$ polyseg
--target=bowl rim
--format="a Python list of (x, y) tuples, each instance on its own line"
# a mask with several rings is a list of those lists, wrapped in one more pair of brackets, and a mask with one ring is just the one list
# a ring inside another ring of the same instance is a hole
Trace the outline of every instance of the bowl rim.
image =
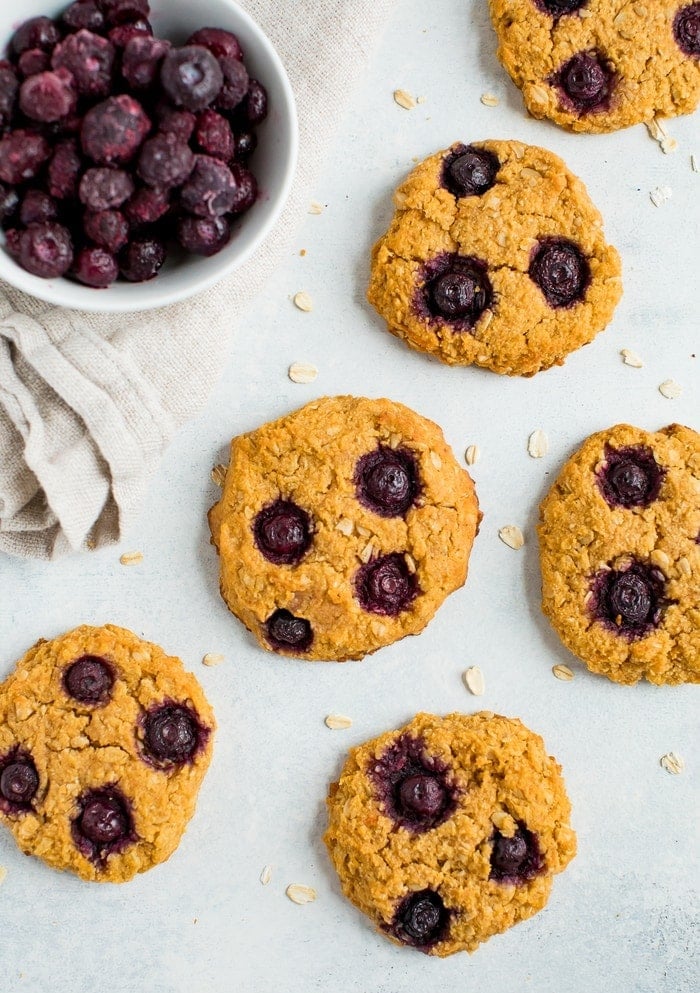
[(154, 280), (132, 285), (154, 287), (154, 291), (140, 302), (136, 293), (131, 299), (109, 299), (110, 288), (96, 289), (59, 277), (55, 279), (43, 279), (22, 269), (0, 246), (0, 279), (35, 299), (73, 311), (101, 314), (144, 313), (176, 304), (195, 296), (229, 276), (251, 258), (276, 224), (288, 200), (297, 167), (299, 147), (299, 128), (295, 97), (286, 69), (274, 45), (258, 22), (234, 0), (221, 0), (225, 5), (231, 7), (256, 38), (276, 72), (282, 97), (282, 106), (276, 105), (283, 118), (287, 121), (289, 133), (285, 168), (281, 184), (270, 197), (274, 205), (245, 248), (220, 267), (212, 265), (212, 271), (198, 279), (191, 285), (186, 282), (180, 287), (176, 285), (157, 293), (157, 275)]

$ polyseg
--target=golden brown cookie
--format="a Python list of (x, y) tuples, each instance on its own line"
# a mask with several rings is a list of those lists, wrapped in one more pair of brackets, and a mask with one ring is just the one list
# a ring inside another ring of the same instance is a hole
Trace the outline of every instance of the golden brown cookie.
[(499, 42), (498, 57), (522, 93), (528, 111), (536, 118), (546, 117), (574, 132), (610, 132), (641, 122), (650, 122), (656, 116), (671, 117), (692, 112), (700, 99), (700, 3), (681, 0), (490, 0), (491, 15)]
[(331, 785), (328, 799), (329, 825), (324, 839), (346, 897), (373, 920), (379, 930), (395, 941), (441, 957), (463, 950), (474, 951), (480, 943), (538, 912), (546, 904), (554, 875), (563, 870), (576, 853), (576, 837), (569, 823), (570, 807), (558, 763), (546, 753), (543, 741), (520, 722), (484, 711), (470, 716), (455, 713), (443, 718), (420, 713), (407, 725), (352, 749), (338, 782)]
[(553, 487), (541, 504), (539, 529), (543, 609), (566, 646), (592, 670), (620, 683), (632, 684), (643, 678), (657, 684), (700, 683), (700, 434), (676, 423), (653, 433), (623, 423), (588, 438), (578, 452), (566, 463)]
[(230, 461), (221, 498), (209, 514), (212, 539), (220, 553), (220, 588), (226, 604), (266, 649), (307, 659), (342, 660), (359, 658), (425, 627), (447, 595), (465, 583), (470, 550), (480, 517), (472, 480), (458, 465), (438, 426), (402, 405), (388, 400), (343, 396), (319, 399), (291, 414), (232, 441)]
[(605, 242), (601, 217), (582, 184), (553, 152), (514, 141), (484, 141), (467, 146), (458, 143), (419, 164), (395, 193), (396, 212), (389, 229), (373, 248), (368, 300), (385, 320), (390, 331), (416, 349), (430, 353), (449, 364), (478, 365), (503, 374), (528, 376), (563, 361), (567, 354), (592, 340), (609, 322), (621, 294), (620, 260), (616, 250)]
[(0, 687), (0, 820), (10, 828), (21, 850), (58, 869), (69, 869), (86, 880), (123, 882), (167, 859), (173, 853), (194, 811), (198, 790), (210, 760), (215, 720), (196, 678), (184, 671), (181, 662), (127, 630), (109, 625), (102, 627), (82, 626), (54, 640), (36, 642)]

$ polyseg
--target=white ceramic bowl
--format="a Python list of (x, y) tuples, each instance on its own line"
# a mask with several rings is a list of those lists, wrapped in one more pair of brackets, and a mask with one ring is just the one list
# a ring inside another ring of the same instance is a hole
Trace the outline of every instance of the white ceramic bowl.
[[(191, 255), (168, 260), (155, 279), (142, 283), (117, 282), (105, 289), (90, 288), (64, 278), (43, 279), (25, 271), (0, 246), (0, 278), (33, 296), (65, 307), (94, 312), (137, 312), (172, 304), (195, 294), (221, 279), (248, 259), (268, 234), (278, 217), (288, 196), (296, 165), (298, 138), (296, 112), (292, 90), (281, 60), (267, 37), (250, 16), (230, 0), (151, 0), (151, 19), (157, 36), (181, 45), (191, 33), (202, 27), (219, 27), (235, 32), (242, 45), (246, 67), (267, 89), (269, 97), (269, 116), (257, 130), (259, 143), (250, 163), (259, 184), (259, 201), (236, 223), (230, 244), (217, 255), (207, 258)], [(18, 4), (7, 1), (0, 4), (0, 59), (4, 55), (9, 38), (22, 21), (37, 15), (56, 16), (67, 7), (71, 0), (23, 0)]]

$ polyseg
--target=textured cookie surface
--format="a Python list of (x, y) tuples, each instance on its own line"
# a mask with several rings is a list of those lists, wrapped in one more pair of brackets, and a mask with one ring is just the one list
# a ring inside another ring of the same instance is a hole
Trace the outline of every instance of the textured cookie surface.
[(651, 120), (656, 116), (669, 117), (692, 112), (700, 99), (700, 3), (683, 0), (545, 0), (490, 0), (491, 13), (498, 40), (498, 57), (523, 95), (527, 109), (536, 118), (546, 117), (571, 130), (585, 132), (608, 132)]
[(554, 874), (563, 870), (576, 853), (576, 838), (569, 824), (570, 807), (558, 763), (547, 755), (542, 739), (519, 721), (483, 712), (472, 715), (452, 714), (443, 718), (421, 713), (400, 730), (389, 732), (352, 750), (338, 782), (331, 785), (328, 799), (329, 825), (324, 839), (347, 898), (372, 919), (379, 930), (395, 941), (440, 957), (475, 948), (483, 941), (538, 912), (547, 902)]
[(446, 596), (465, 583), (469, 554), (480, 516), (471, 478), (459, 467), (438, 426), (398, 403), (347, 396), (320, 399), (251, 433), (234, 438), (222, 496), (210, 512), (211, 536), (220, 553), (220, 588), (228, 607), (257, 637), (262, 647), (308, 659), (355, 659), (424, 628)]
[(196, 795), (211, 757), (214, 716), (195, 678), (184, 671), (180, 661), (121, 627), (101, 627), (80, 627), (52, 641), (38, 641), (0, 687), (0, 819), (9, 827), (22, 851), (39, 857), (54, 868), (71, 870), (86, 880), (123, 882), (170, 857), (195, 809)]
[(623, 424), (588, 437), (580, 450), (568, 461), (541, 506), (539, 528), (543, 609), (566, 646), (592, 670), (617, 682), (632, 684), (643, 678), (657, 684), (700, 681), (700, 434), (675, 424), (654, 433)]
[(396, 212), (388, 230), (373, 248), (368, 300), (385, 320), (390, 331), (418, 350), (430, 353), (447, 363), (482, 366), (504, 374), (530, 375), (564, 361), (567, 354), (592, 340), (609, 322), (621, 294), (620, 260), (616, 250), (605, 242), (601, 217), (582, 184), (551, 151), (513, 141), (485, 141), (466, 146), (459, 142), (418, 165), (395, 193)]

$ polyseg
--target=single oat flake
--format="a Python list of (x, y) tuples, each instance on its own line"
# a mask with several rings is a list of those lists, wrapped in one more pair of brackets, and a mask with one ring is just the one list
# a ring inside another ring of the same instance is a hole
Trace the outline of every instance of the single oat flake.
[(402, 108), (408, 110), (415, 108), (416, 104), (416, 100), (410, 93), (403, 89), (396, 89), (393, 94), (394, 101)]
[(520, 528), (515, 525), (506, 525), (499, 530), (498, 534), (500, 539), (509, 547), (515, 550), (522, 548), (524, 544), (524, 537)]
[(211, 471), (211, 480), (216, 486), (223, 487), (225, 483), (226, 475), (228, 470), (228, 466), (221, 464), (216, 464)]
[(123, 565), (128, 566), (140, 564), (144, 558), (143, 552), (138, 551), (137, 551), (123, 553), (120, 557), (120, 563)]
[(467, 465), (471, 466), (477, 463), (479, 460), (481, 453), (480, 449), (478, 445), (471, 445), (467, 447), (465, 454), (465, 460)]
[(480, 98), (482, 104), (488, 107), (494, 107), (498, 106), (500, 102), (499, 98), (495, 95), (491, 93), (483, 93)]
[(203, 656), (202, 662), (205, 666), (210, 667), (217, 666), (224, 662), (225, 656), (220, 653), (208, 653)]
[(295, 362), (289, 367), (288, 374), (290, 380), (295, 383), (300, 384), (308, 384), (313, 382), (318, 376), (318, 369), (313, 364), (301, 362)]
[(683, 389), (678, 383), (673, 380), (669, 379), (660, 384), (658, 388), (659, 392), (665, 397), (669, 399), (677, 399), (682, 395)]
[(557, 679), (564, 681), (571, 681), (574, 677), (574, 673), (569, 666), (562, 664), (558, 664), (552, 667), (552, 672)]
[(261, 871), (259, 879), (261, 884), (266, 887), (271, 882), (272, 876), (272, 867), (270, 864), (266, 864)]
[(542, 458), (548, 453), (548, 438), (544, 431), (537, 429), (530, 434), (528, 441), (528, 454), (533, 458)]
[(316, 200), (312, 200), (309, 207), (308, 213), (314, 215), (318, 215), (322, 214), (325, 206)]
[(683, 758), (674, 752), (669, 752), (662, 756), (660, 760), (661, 766), (669, 773), (673, 775), (677, 775), (683, 772), (685, 765)]
[(313, 308), (313, 304), (310, 295), (305, 291), (298, 291), (293, 297), (293, 302), (296, 307), (303, 312), (311, 312)]
[(464, 672), (463, 677), (466, 686), (470, 693), (476, 696), (480, 696), (484, 694), (485, 690), (485, 683), (483, 674), (481, 670), (478, 666), (471, 666)]
[(290, 884), (285, 891), (288, 898), (294, 903), (298, 905), (304, 905), (315, 901), (317, 895), (315, 890), (311, 887), (301, 884)]
[(635, 352), (630, 349), (625, 348), (620, 351), (624, 364), (634, 368), (643, 368), (643, 363), (640, 357)]
[(652, 202), (656, 207), (660, 207), (665, 202), (672, 198), (672, 189), (667, 186), (659, 186), (649, 194)]
[(350, 728), (352, 725), (352, 719), (346, 716), (337, 714), (329, 714), (325, 719), (324, 723), (330, 730), (342, 730)]

